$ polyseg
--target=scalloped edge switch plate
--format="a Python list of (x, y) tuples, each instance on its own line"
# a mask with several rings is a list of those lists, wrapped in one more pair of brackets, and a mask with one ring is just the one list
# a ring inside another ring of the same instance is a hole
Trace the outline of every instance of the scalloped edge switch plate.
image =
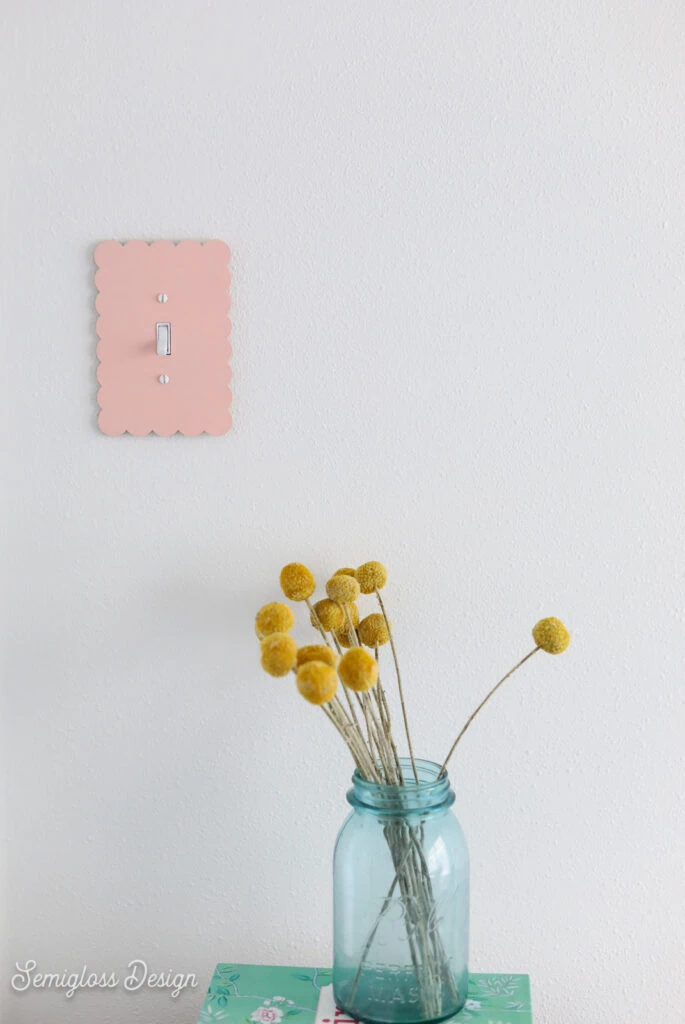
[(231, 426), (230, 355), (230, 250), (224, 242), (130, 242), (102, 241), (95, 249), (97, 299), (98, 377), (99, 427), (108, 436), (153, 434), (168, 436), (178, 432), (187, 436), (225, 434)]

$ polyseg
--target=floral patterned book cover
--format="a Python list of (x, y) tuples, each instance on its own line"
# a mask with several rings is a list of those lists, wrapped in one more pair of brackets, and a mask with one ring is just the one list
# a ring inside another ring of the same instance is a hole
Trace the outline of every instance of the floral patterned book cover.
[[(355, 1024), (334, 1006), (331, 989), (332, 973), (331, 969), (317, 968), (231, 964), (218, 964), (210, 984), (198, 1024), (310, 1024)], [(457, 1024), (469, 1021), (485, 1024), (533, 1024), (529, 977), (521, 974), (470, 974), (468, 1000), (463, 1010), (452, 1019)]]

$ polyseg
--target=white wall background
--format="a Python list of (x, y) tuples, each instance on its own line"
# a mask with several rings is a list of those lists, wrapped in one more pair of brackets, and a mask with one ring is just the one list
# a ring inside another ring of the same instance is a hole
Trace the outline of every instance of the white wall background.
[[(6, 625), (3, 1021), (48, 1024), (195, 1021), (202, 989), (174, 1001), (166, 995), (10, 993), (13, 962), (34, 958), (45, 969), (122, 969), (135, 956), (157, 969), (197, 971), (203, 989), (217, 959), (325, 964), (331, 959), (329, 862), (350, 768), (344, 751), (288, 684), (261, 676), (251, 624), (257, 606), (278, 596), (278, 568), (292, 558), (306, 560), (322, 579), (337, 566), (380, 557), (392, 570), (387, 593), (397, 631), (419, 752), (439, 758), (484, 690), (530, 646), (529, 628), (544, 613), (562, 616), (575, 637), (566, 657), (536, 658), (470, 731), (454, 770), (458, 813), (469, 836), (473, 865), (473, 969), (530, 972), (539, 1022), (685, 1021), (683, 500), (685, 372), (684, 7), (677, 0), (473, 2), (382, 0), (248, 2), (9, 0), (3, 37), (5, 212), (2, 249), (8, 580)], [(226, 438), (106, 439), (96, 429), (93, 247), (99, 239), (224, 238), (234, 249), (235, 428)]]

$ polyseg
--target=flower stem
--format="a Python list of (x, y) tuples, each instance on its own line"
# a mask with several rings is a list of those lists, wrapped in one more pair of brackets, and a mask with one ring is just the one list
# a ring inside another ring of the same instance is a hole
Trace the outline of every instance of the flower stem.
[(541, 648), (537, 646), (531, 651), (512, 668), (490, 691), (470, 716), (459, 733), (452, 746), (444, 762), (438, 775), (438, 779), (445, 773), (446, 767), (456, 748), (472, 721), (487, 702), (504, 682)]
[(366, 778), (370, 778), (377, 782), (381, 782), (373, 756), (367, 748), (360, 731), (353, 726), (336, 694), (328, 704), (334, 720), (340, 726), (343, 735), (352, 752), (356, 753), (363, 766), (362, 772)]
[[(382, 688), (379, 677), (374, 689), (380, 717), (380, 721), (374, 710), (373, 699), (369, 694), (363, 694), (360, 698), (362, 708), (366, 719), (369, 732), (369, 747), (373, 744), (372, 733), (368, 718), (369, 709), (374, 723), (377, 738), (376, 743), (382, 764), (386, 773), (386, 781), (390, 784), (402, 784), (402, 777), (400, 771), (398, 782), (394, 781), (394, 765), (392, 749), (394, 745), (390, 731), (389, 717), (386, 723), (384, 717), (379, 692)], [(351, 643), (361, 648), (362, 646), (358, 631), (353, 622), (349, 604), (345, 604), (342, 608), (346, 617)], [(378, 652), (376, 647), (376, 662)], [(395, 760), (397, 756), (395, 751)]]
[(332, 723), (343, 739), (352, 756), (357, 768), (365, 775), (365, 770), (360, 759), (357, 754), (353, 745), (345, 734), (344, 728), (340, 725), (331, 709), (325, 703), (321, 709)]
[[(308, 597), (306, 603), (311, 615), (315, 622), (325, 644), (331, 648), (331, 644), (328, 638), (325, 630), (316, 611)], [(361, 736), (361, 731), (358, 719), (348, 691), (343, 687), (347, 701), (355, 727), (359, 730)], [(339, 655), (341, 652), (340, 646), (333, 632), (332, 637)]]
[(386, 613), (385, 607), (379, 590), (376, 587), (375, 591), (388, 633), (393, 657), (394, 661), (405, 731), (407, 739), (411, 764), (415, 782), (419, 783), (415, 762), (408, 721), (399, 666), (394, 640), (390, 623)]
[(321, 635), (325, 645), (330, 646), (330, 644), (325, 631), (317, 613), (312, 604), (310, 599), (306, 597), (306, 604), (315, 623)]

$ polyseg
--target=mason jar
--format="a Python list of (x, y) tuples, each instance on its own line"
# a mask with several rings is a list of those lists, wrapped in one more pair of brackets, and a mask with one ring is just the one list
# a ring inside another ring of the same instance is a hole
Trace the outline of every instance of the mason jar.
[(463, 832), (451, 809), (455, 799), (448, 777), (434, 762), (416, 760), (417, 784), (408, 758), (401, 759), (404, 786), (392, 786), (366, 781), (357, 770), (347, 798), (353, 809), (338, 834), (334, 856), (334, 954), (333, 985), (336, 1004), (351, 1017), (369, 1024), (422, 1024), (447, 1018), (458, 1012), (466, 1002), (468, 979), (469, 878), (468, 852)]

